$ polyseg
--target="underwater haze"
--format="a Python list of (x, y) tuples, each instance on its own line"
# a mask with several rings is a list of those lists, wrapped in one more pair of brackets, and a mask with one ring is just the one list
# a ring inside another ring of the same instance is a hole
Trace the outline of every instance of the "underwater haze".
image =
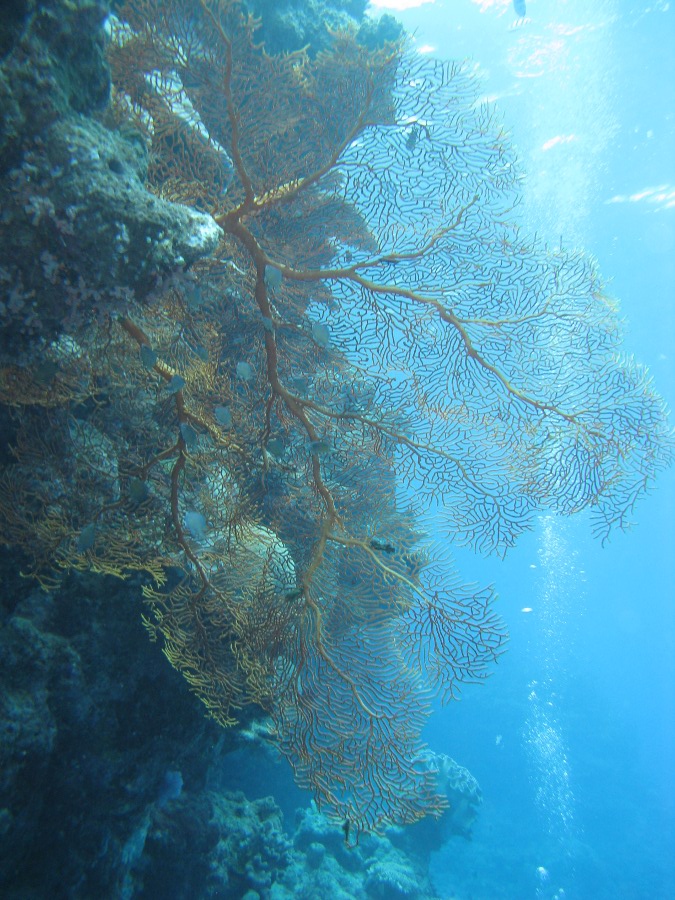
[(675, 434), (669, 412), (675, 403), (675, 7), (659, 0), (13, 0), (0, 15), (0, 898), (17, 900), (675, 900)]
[[(428, 738), (468, 766), (483, 787), (484, 804), (470, 845), (437, 854), (433, 876), (443, 898), (578, 898), (582, 900), (664, 900), (675, 896), (675, 478), (670, 469), (635, 510), (633, 529), (613, 535), (604, 548), (591, 539), (587, 522), (544, 516), (502, 563), (461, 560), (476, 578), (494, 580), (511, 633), (509, 648), (487, 688), (468, 693), (434, 722)], [(522, 222), (550, 241), (582, 246), (595, 255), (624, 316), (628, 347), (647, 365), (671, 409), (675, 398), (675, 8), (668, 2), (529, 0), (524, 19), (509, 0), (440, 0), (424, 3), (402, 1), (372, 5), (396, 10), (421, 53), (471, 57), (483, 74), (485, 95), (496, 102), (524, 167)]]

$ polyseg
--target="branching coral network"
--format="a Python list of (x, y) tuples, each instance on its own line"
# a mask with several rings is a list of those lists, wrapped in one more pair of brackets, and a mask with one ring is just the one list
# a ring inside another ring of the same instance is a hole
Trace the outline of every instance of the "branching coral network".
[(663, 407), (642, 370), (619, 352), (618, 320), (590, 260), (581, 254), (543, 248), (511, 224), (518, 197), (518, 166), (490, 108), (480, 104), (469, 68), (414, 58), (400, 45), (369, 49), (354, 32), (336, 33), (328, 50), (271, 57), (256, 42), (256, 21), (230, 0), (131, 0), (111, 23), (110, 60), (115, 90), (108, 124), (136, 129), (150, 149), (149, 184), (158, 195), (210, 214), (223, 232), (217, 253), (128, 305), (126, 316), (86, 322), (50, 345), (39, 373), (7, 366), (0, 381), (1, 398), (17, 413), (16, 463), (4, 474), (0, 499), (4, 542), (26, 548), (43, 583), (72, 568), (118, 575), (145, 573), (146, 627), (219, 723), (233, 725), (239, 708), (256, 703), (270, 714), (279, 746), (324, 809), (358, 831), (441, 813), (445, 800), (423, 759), (420, 735), (434, 693), (453, 699), (463, 684), (482, 680), (504, 647), (505, 629), (492, 610), (493, 591), (463, 584), (423, 531), (430, 513), (440, 518), (447, 539), (486, 552), (505, 553), (542, 508), (568, 514), (590, 507), (600, 536), (625, 523), (637, 498), (668, 459), (670, 440)]

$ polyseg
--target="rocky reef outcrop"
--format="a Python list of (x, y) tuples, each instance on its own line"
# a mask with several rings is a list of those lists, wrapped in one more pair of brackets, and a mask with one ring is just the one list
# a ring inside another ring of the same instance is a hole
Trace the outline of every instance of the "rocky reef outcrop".
[(93, 0), (28, 0), (12, 4), (11, 13), (0, 20), (0, 205), (0, 362), (32, 363), (46, 344), (65, 329), (73, 331), (80, 324), (116, 311), (123, 314), (129, 301), (143, 300), (159, 281), (180, 272), (215, 249), (221, 232), (211, 216), (152, 194), (146, 188), (147, 148), (136, 132), (106, 128), (101, 120), (110, 98), (110, 77), (105, 55), (107, 5)]
[[(319, 814), (305, 794), (294, 826), (282, 812), (289, 797), (248, 797), (221, 774), (241, 764), (240, 742), (254, 711), (241, 711), (239, 731), (225, 730), (203, 715), (203, 708), (143, 629), (142, 576), (125, 579), (73, 572), (48, 590), (20, 576), (28, 564), (16, 548), (0, 553), (0, 893), (9, 900), (40, 898), (245, 898), (251, 900), (298, 898), (434, 898), (422, 847), (403, 846), (399, 835), (362, 836), (357, 846), (347, 847), (342, 829)], [(134, 130), (109, 127), (106, 118), (111, 86), (105, 55), (107, 5), (93, 0), (14, 0), (4, 8), (0, 26), (0, 365), (38, 365), (43, 349), (93, 319), (125, 314), (128, 304), (143, 304), (160, 282), (180, 277), (195, 261), (212, 253), (221, 232), (210, 215), (150, 193), (144, 182), (148, 159), (145, 143)], [(311, 41), (319, 48), (327, 28), (360, 21), (365, 3), (352, 0), (333, 4), (251, 4), (255, 12), (265, 12), (269, 45), (291, 49)], [(362, 26), (363, 42), (377, 44), (399, 33), (392, 21)], [(7, 463), (14, 426), (7, 408), (2, 409), (0, 454)], [(450, 811), (442, 819), (450, 834), (464, 828)], [(272, 532), (252, 531), (258, 546), (270, 547)], [(104, 470), (116, 470), (117, 462), (107, 448)], [(249, 728), (250, 741), (259, 749), (261, 731)]]

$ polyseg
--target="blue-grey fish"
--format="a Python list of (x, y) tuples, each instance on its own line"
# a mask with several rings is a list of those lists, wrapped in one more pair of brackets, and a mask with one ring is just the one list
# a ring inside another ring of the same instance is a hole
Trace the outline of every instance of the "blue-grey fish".
[(167, 383), (166, 388), (169, 393), (174, 394), (179, 392), (185, 385), (185, 380), (179, 375), (173, 375), (169, 382)]
[(522, 17), (526, 16), (526, 4), (525, 0), (513, 0), (513, 7), (515, 12), (518, 17)]
[(326, 440), (318, 439), (319, 440), (310, 441), (310, 445), (309, 443), (311, 453), (319, 456), (327, 454), (331, 452), (332, 448), (330, 444)]
[(184, 296), (188, 305), (189, 306), (198, 308), (202, 306), (204, 299), (201, 286), (197, 283), (186, 288)]
[(185, 513), (183, 521), (184, 526), (193, 538), (198, 541), (204, 540), (206, 536), (206, 531), (207, 525), (205, 517), (201, 512), (190, 510)]
[(271, 265), (266, 265), (264, 275), (264, 280), (267, 287), (273, 289), (273, 290), (277, 288), (281, 285), (283, 278), (281, 270), (276, 267)]
[(236, 374), (239, 379), (248, 382), (254, 379), (253, 367), (247, 362), (241, 361), (236, 364)]
[(147, 483), (138, 477), (133, 477), (129, 479), (128, 490), (129, 497), (134, 503), (139, 504), (145, 501), (148, 497), (150, 493), (149, 487)]
[(94, 547), (96, 532), (96, 527), (94, 523), (91, 523), (83, 527), (77, 539), (76, 546), (77, 552), (81, 554)]
[(188, 423), (182, 422), (179, 427), (180, 432), (187, 449), (192, 450), (196, 448), (198, 444), (198, 435), (194, 428)]
[(314, 322), (311, 329), (314, 341), (321, 347), (326, 348), (330, 345), (330, 331), (327, 324)]
[(279, 438), (275, 437), (268, 440), (266, 446), (267, 451), (273, 456), (278, 459), (284, 455), (284, 446), (282, 440)]
[(225, 428), (230, 428), (232, 424), (232, 415), (228, 406), (216, 406), (214, 412), (215, 418), (219, 425)]
[(142, 365), (149, 370), (153, 368), (157, 360), (158, 356), (156, 352), (148, 344), (143, 344), (140, 348), (140, 357)]

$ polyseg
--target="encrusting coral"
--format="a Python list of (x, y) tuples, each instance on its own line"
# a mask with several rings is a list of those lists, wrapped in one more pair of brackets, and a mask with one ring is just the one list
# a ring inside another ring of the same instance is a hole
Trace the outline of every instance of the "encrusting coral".
[(34, 365), (41, 359), (45, 344), (95, 318), (102, 320), (135, 298), (143, 298), (155, 284), (216, 249), (221, 231), (209, 214), (169, 202), (146, 190), (147, 148), (136, 133), (105, 128), (95, 117), (109, 103), (110, 75), (106, 65), (103, 26), (106, 10), (97, 0), (30, 0), (15, 7), (16, 20), (3, 18), (0, 28), (0, 45), (10, 45), (0, 60), (0, 176), (2, 250), (0, 254), (0, 363)]
[[(503, 648), (506, 631), (492, 610), (492, 592), (462, 582), (423, 536), (423, 513), (440, 511), (449, 540), (503, 554), (543, 507), (566, 514), (591, 507), (600, 536), (625, 523), (636, 500), (670, 456), (670, 438), (663, 407), (640, 367), (618, 353), (618, 323), (591, 261), (581, 254), (543, 248), (508, 225), (517, 196), (518, 168), (490, 109), (478, 104), (469, 68), (413, 58), (399, 43), (368, 49), (351, 30), (335, 32), (328, 50), (271, 56), (256, 41), (257, 22), (232, 0), (131, 0), (108, 23), (113, 102), (101, 119), (148, 147), (148, 186), (160, 201), (195, 210), (221, 229), (213, 255), (176, 265), (147, 292), (65, 319), (32, 366), (5, 365), (0, 374), (0, 400), (15, 411), (14, 463), (3, 475), (0, 495), (1, 539), (26, 549), (43, 584), (72, 568), (116, 575), (145, 574), (146, 627), (219, 723), (232, 725), (241, 706), (258, 703), (272, 716), (277, 743), (320, 805), (352, 835), (440, 812), (447, 802), (423, 756), (420, 735), (434, 691), (449, 700), (468, 682), (483, 679)], [(49, 277), (68, 292), (56, 257)]]

